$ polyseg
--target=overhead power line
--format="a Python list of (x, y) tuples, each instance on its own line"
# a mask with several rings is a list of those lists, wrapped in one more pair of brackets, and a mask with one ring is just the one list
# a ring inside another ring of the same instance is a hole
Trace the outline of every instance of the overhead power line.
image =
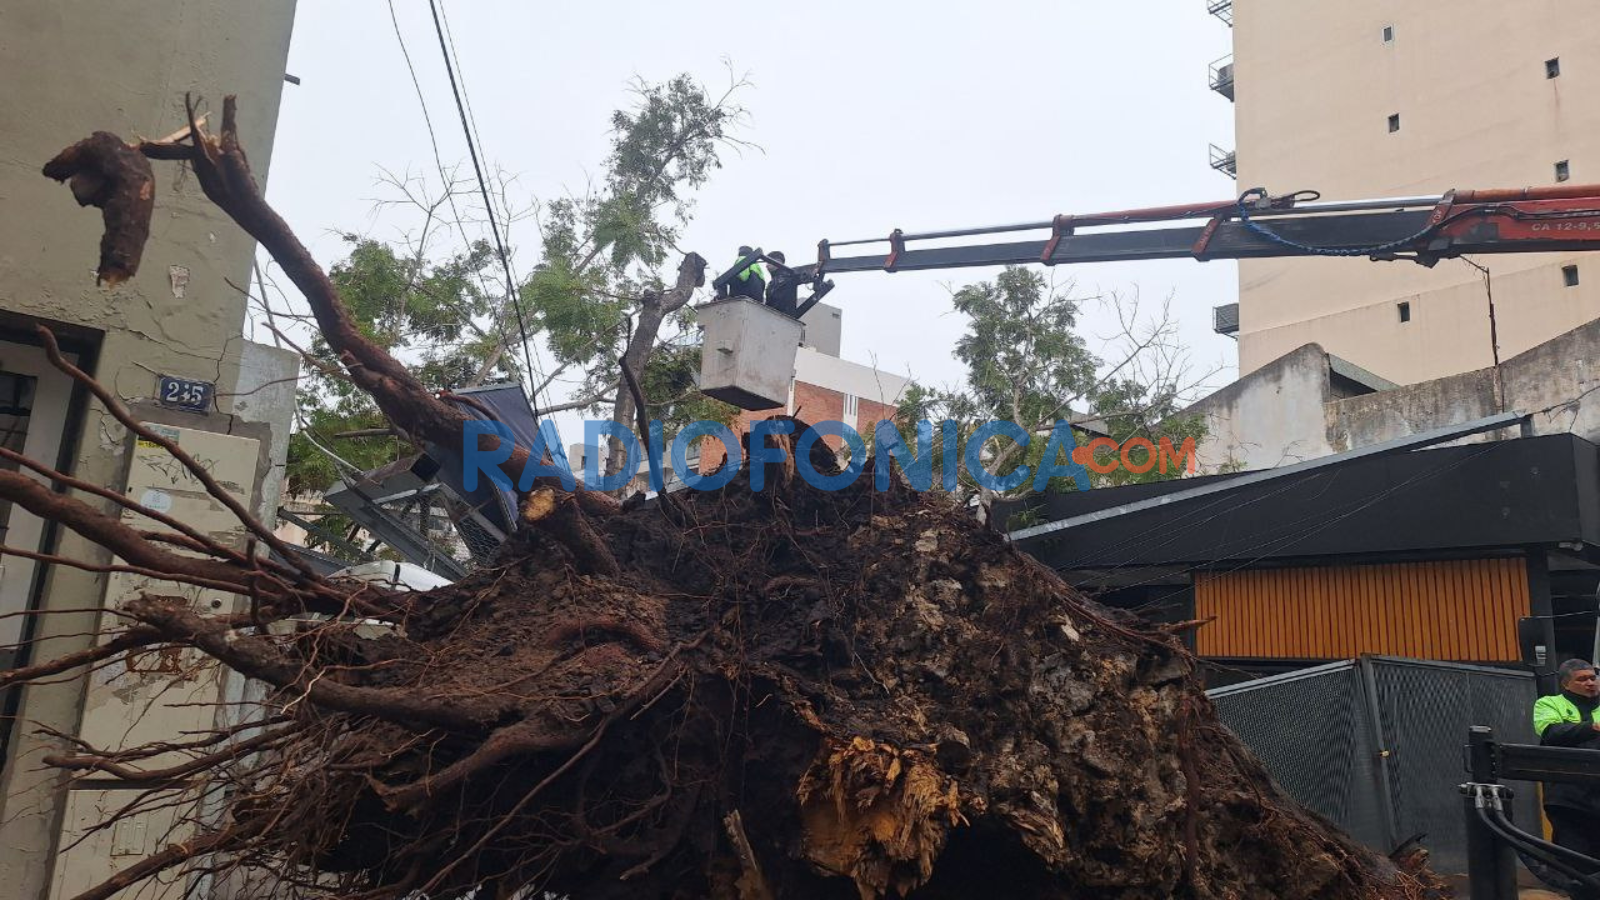
[[(472, 239), (467, 233), (465, 221), (455, 202), (454, 177), (446, 171), (424, 93), (402, 32), (394, 6), (394, 0), (388, 0), (388, 6), (395, 35), (417, 97), (446, 200), (451, 209), (452, 221), (460, 235), (464, 245), (470, 250)], [(497, 315), (491, 318), (496, 333), (504, 346), (511, 346), (511, 340), (505, 329), (503, 318)], [(486, 297), (492, 293), (480, 268), (472, 267), (473, 275)], [(534, 373), (528, 372), (528, 379), (532, 379)]]
[[(529, 349), (530, 341), (510, 265), (508, 252), (501, 237), (494, 206), (480, 160), (476, 143), (440, 16), (436, 0), (429, 0), (430, 12), (474, 171), (485, 205), (491, 232), (502, 266), (507, 285), (507, 298), (514, 312), (522, 342), (523, 355), (530, 375), (535, 372)], [(539, 399), (535, 396), (530, 398), (535, 418), (539, 416)]]

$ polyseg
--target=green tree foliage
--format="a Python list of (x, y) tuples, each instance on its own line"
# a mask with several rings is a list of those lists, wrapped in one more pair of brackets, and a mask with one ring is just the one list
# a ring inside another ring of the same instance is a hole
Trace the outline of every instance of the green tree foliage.
[[(1185, 438), (1203, 438), (1203, 421), (1179, 415), (1189, 386), (1183, 383), (1188, 371), (1168, 320), (1140, 325), (1125, 315), (1123, 336), (1114, 345), (1115, 358), (1107, 360), (1090, 349), (1078, 330), (1081, 301), (1068, 289), (1056, 289), (1037, 271), (1009, 266), (993, 281), (970, 284), (953, 293), (953, 307), (970, 319), (968, 331), (958, 342), (955, 354), (968, 370), (964, 385), (941, 389), (913, 382), (900, 405), (899, 419), (905, 440), (913, 440), (912, 424), (920, 420), (955, 420), (962, 448), (978, 426), (994, 419), (1018, 423), (1032, 438), (1025, 449), (1002, 437), (989, 441), (985, 456), (990, 470), (1004, 476), (1024, 464), (1035, 472), (1044, 459), (1049, 433), (1059, 420), (1074, 424), (1074, 442), (1083, 447), (1099, 433), (1120, 444), (1139, 437), (1158, 445), (1163, 436), (1180, 448)], [(1106, 474), (1090, 473), (1095, 487), (1178, 477), (1175, 471), (1162, 472), (1159, 465), (1142, 474), (1120, 467)], [(1078, 489), (1071, 476), (1050, 478), (1046, 489), (1055, 492)], [(963, 471), (961, 484), (965, 493), (993, 499)], [(1141, 469), (1145, 460), (1142, 447), (1130, 450), (1130, 457)], [(1009, 494), (1015, 497), (1033, 490), (1031, 479)], [(1096, 459), (1103, 463), (1114, 451), (1096, 447)], [(935, 459), (942, 458), (941, 435), (935, 430)]]
[[(483, 242), (438, 263), (413, 255), (404, 257), (390, 244), (346, 234), (349, 255), (328, 272), (362, 332), (380, 346), (413, 364), (420, 378), (428, 385), (449, 391), (474, 382), (499, 341), (485, 326), (494, 311), (495, 297), (484, 285), (494, 285), (494, 251)], [(398, 436), (364, 433), (385, 431), (389, 425), (369, 396), (340, 375), (336, 361), (319, 333), (308, 350), (321, 365), (309, 365), (298, 396), (299, 427), (291, 439), (288, 460), (289, 489), (293, 493), (323, 492), (339, 480), (339, 467), (325, 448), (360, 470), (392, 462), (411, 450)], [(485, 375), (492, 381), (518, 376), (510, 354), (502, 354)]]
[[(576, 399), (564, 407), (592, 410), (619, 406), (620, 358), (629, 353), (655, 416), (677, 423), (703, 418), (730, 421), (736, 410), (700, 395), (692, 383), (700, 361), (689, 301), (694, 285), (682, 290), (662, 273), (693, 210), (692, 194), (720, 167), (720, 151), (742, 143), (731, 134), (745, 114), (732, 100), (742, 81), (715, 99), (688, 75), (660, 83), (635, 85), (631, 107), (613, 113), (611, 146), (598, 188), (587, 195), (550, 201), (538, 207), (539, 259), (514, 293), (530, 335), (543, 340), (547, 372), (520, 372), (520, 328), (493, 247), (480, 241), (442, 260), (430, 258), (430, 239), (443, 231), (447, 197), (411, 201), (427, 213), (421, 236), (404, 247), (347, 234), (348, 256), (329, 272), (363, 332), (414, 367), (425, 384), (444, 390), (521, 378), (530, 390), (540, 390), (563, 374), (582, 373)], [(328, 368), (310, 372), (299, 395), (300, 428), (291, 440), (288, 471), (291, 492), (323, 492), (339, 480), (341, 467), (328, 451), (358, 469), (369, 469), (413, 452), (401, 436), (379, 434), (388, 424), (367, 396)], [(320, 337), (309, 352), (331, 363)]]
[[(587, 196), (550, 201), (541, 211), (542, 260), (521, 292), (531, 322), (544, 334), (557, 367), (581, 369), (586, 377), (582, 396), (595, 398), (597, 408), (621, 386), (617, 361), (637, 339), (641, 320), (654, 314), (650, 304), (670, 291), (669, 279), (661, 273), (693, 211), (692, 195), (720, 166), (720, 151), (739, 142), (730, 133), (745, 113), (730, 101), (739, 84), (715, 100), (689, 76), (683, 74), (665, 83), (635, 86), (633, 108), (614, 112), (612, 144), (601, 188)], [(690, 299), (685, 294), (644, 337), (653, 352), (663, 322), (678, 333), (685, 320), (671, 318)], [(651, 402), (663, 399), (648, 391)]]

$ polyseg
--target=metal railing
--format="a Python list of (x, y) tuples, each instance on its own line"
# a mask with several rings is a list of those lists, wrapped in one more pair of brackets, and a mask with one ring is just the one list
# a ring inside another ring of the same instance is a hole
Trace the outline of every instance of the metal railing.
[(1209, 144), (1210, 167), (1227, 175), (1231, 178), (1237, 178), (1236, 152), (1230, 150), (1226, 150), (1214, 144)]
[(1222, 21), (1230, 27), (1233, 25), (1232, 0), (1207, 0), (1207, 12)]
[(1212, 62), (1208, 66), (1208, 81), (1211, 90), (1220, 94), (1230, 101), (1234, 101), (1234, 75), (1233, 56), (1230, 54)]

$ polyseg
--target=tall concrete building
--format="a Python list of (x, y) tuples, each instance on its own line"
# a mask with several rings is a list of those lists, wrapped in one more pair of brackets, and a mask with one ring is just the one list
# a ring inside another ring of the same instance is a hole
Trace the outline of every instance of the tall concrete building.
[[(1600, 182), (1600, 108), (1590, 101), (1600, 87), (1600, 6), (1556, 0), (1343, 0), (1334, 4), (1276, 0), (1206, 0), (1209, 10), (1232, 28), (1234, 55), (1212, 66), (1212, 87), (1236, 104), (1235, 148), (1213, 148), (1213, 166), (1236, 177), (1240, 188), (1262, 186), (1276, 194), (1312, 188), (1329, 200), (1438, 194), (1447, 190), (1545, 185), (1561, 181)], [(1242, 375), (1309, 343), (1318, 342), (1328, 352), (1403, 385), (1492, 365), (1488, 295), (1482, 274), (1466, 262), (1451, 259), (1430, 270), (1407, 262), (1374, 263), (1365, 259), (1292, 258), (1241, 262), (1237, 331)], [(1477, 261), (1490, 269), (1502, 361), (1600, 316), (1600, 257), (1578, 253), (1483, 257)]]
[[(41, 176), (41, 165), (69, 144), (97, 130), (154, 138), (182, 128), (184, 92), (192, 92), (215, 112), (226, 92), (239, 95), (240, 124), (258, 180), (267, 178), (295, 6), (294, 0), (224, 3), (181, 0), (107, 4), (98, 0), (0, 0), (0, 217), (0, 444), (96, 485), (121, 492), (242, 548), (242, 527), (150, 441), (140, 441), (45, 358), (35, 326), (49, 326), (68, 353), (142, 420), (183, 446), (249, 507), (268, 519), (276, 507), (297, 371), (294, 355), (242, 340), (247, 299), (227, 283), (248, 284), (255, 244), (204, 198), (191, 173), (175, 163), (156, 164), (156, 210), (138, 277), (111, 289), (96, 287), (94, 273), (101, 227), (99, 210), (78, 208), (67, 189)], [(191, 660), (153, 654), (118, 658), (92, 675), (0, 692), (6, 718), (0, 720), (0, 896), (30, 900), (73, 896), (120, 868), (202, 827), (209, 810), (195, 806), (165, 809), (92, 834), (88, 828), (133, 796), (44, 766), (43, 756), (72, 749), (42, 727), (112, 750), (211, 726), (240, 687)], [(105, 609), (146, 588), (188, 596), (203, 608), (225, 610), (236, 597), (32, 561), (0, 550), (0, 670), (90, 647), (93, 631), (119, 621)], [(104, 567), (112, 562), (109, 552), (9, 504), (0, 504), (0, 544)], [(146, 885), (139, 897), (180, 897), (186, 884)], [(110, 515), (132, 515), (91, 495), (74, 494)]]

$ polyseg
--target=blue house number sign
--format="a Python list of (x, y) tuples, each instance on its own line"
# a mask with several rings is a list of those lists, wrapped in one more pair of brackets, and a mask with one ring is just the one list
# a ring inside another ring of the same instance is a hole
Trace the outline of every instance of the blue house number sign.
[(158, 400), (161, 405), (193, 412), (202, 413), (207, 412), (211, 406), (215, 391), (214, 383), (179, 378), (162, 374), (159, 378), (158, 389)]

